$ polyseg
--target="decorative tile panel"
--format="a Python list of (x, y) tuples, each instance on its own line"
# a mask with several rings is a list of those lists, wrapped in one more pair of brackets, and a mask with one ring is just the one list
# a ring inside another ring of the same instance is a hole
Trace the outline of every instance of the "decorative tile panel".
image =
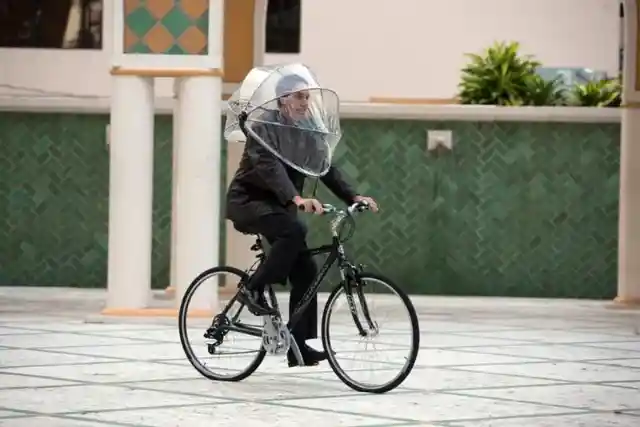
[(133, 54), (205, 55), (208, 53), (208, 28), (209, 0), (124, 0), (124, 44), (123, 49), (124, 53)]

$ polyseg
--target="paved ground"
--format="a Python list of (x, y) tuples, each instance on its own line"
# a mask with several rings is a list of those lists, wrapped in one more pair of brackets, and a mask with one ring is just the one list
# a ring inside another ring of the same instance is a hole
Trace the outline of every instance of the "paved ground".
[(104, 295), (102, 291), (47, 289), (0, 288), (0, 425), (9, 427), (144, 426), (328, 426), (372, 426), (575, 427), (640, 426), (640, 311), (611, 310), (603, 302), (462, 298), (413, 298), (421, 320), (421, 349), (417, 366), (403, 386), (387, 395), (366, 395), (351, 391), (336, 378), (327, 364), (314, 368), (288, 369), (279, 358), (268, 358), (255, 375), (241, 383), (215, 383), (202, 378), (183, 357), (174, 321), (157, 319), (134, 320), (101, 318), (98, 314)]

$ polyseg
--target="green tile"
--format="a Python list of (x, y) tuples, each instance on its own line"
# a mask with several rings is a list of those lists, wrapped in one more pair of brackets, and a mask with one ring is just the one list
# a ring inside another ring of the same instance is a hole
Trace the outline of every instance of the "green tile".
[(185, 52), (181, 47), (177, 45), (174, 45), (164, 53), (174, 55), (181, 55), (185, 54)]
[(140, 38), (144, 37), (151, 29), (155, 25), (157, 21), (145, 7), (140, 7), (129, 14), (125, 18), (125, 25), (135, 34)]
[(135, 43), (128, 51), (128, 53), (137, 54), (146, 54), (151, 53), (151, 51), (149, 47), (143, 42), (142, 41)]
[(180, 7), (174, 7), (160, 21), (174, 38), (178, 39), (177, 38), (184, 33), (187, 29), (193, 25), (192, 20), (184, 13)]
[(201, 30), (203, 34), (208, 35), (209, 25), (209, 12), (207, 11), (195, 21), (197, 27)]

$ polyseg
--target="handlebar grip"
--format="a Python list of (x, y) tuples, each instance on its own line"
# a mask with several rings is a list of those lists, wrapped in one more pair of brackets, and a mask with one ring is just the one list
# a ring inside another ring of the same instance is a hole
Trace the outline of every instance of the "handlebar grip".
[[(305, 209), (304, 205), (297, 205), (297, 209), (300, 211), (305, 211)], [(324, 207), (326, 205), (323, 205), (323, 209)], [(315, 213), (315, 208), (313, 210)]]
[(361, 212), (369, 209), (370, 207), (369, 203), (368, 202), (364, 200), (362, 200), (355, 202), (353, 205), (353, 210), (355, 210)]
[[(326, 212), (331, 212), (335, 209), (332, 205), (328, 204), (322, 204), (323, 211)], [(304, 211), (304, 205), (297, 205), (297, 209), (301, 211)], [(315, 212), (315, 208), (313, 211)]]

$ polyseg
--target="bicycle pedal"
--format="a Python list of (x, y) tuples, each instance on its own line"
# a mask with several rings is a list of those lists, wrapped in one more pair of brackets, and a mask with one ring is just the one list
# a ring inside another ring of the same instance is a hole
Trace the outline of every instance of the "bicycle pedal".
[(266, 322), (270, 322), (274, 324), (281, 324), (282, 322), (280, 315), (276, 314), (272, 315), (262, 315), (264, 321)]

